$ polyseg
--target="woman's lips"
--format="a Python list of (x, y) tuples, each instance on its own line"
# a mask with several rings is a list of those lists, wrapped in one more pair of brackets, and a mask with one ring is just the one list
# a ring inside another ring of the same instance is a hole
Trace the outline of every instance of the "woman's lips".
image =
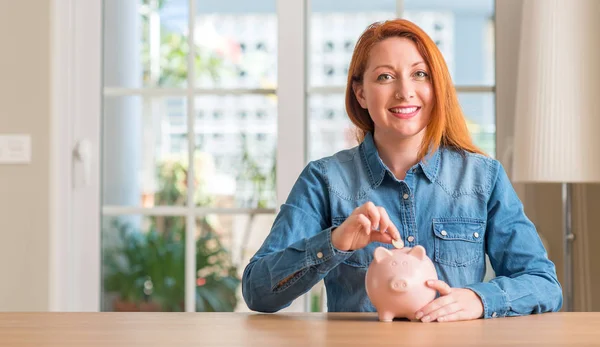
[(394, 116), (401, 119), (408, 119), (413, 117), (417, 115), (421, 108), (422, 107), (414, 106), (411, 106), (407, 107), (400, 107), (390, 108), (388, 111)]

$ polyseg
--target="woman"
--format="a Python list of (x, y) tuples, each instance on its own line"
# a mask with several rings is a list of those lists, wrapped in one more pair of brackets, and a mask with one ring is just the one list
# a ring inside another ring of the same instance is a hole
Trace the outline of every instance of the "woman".
[[(554, 264), (549, 260), (534, 226), (525, 215), (521, 204), (501, 164), (482, 153), (471, 141), (446, 64), (435, 44), (420, 28), (408, 21), (399, 19), (371, 25), (359, 39), (351, 61), (346, 92), (346, 107), (350, 118), (359, 130), (360, 145), (308, 164), (301, 174), (275, 220), (271, 232), (245, 269), (243, 277), (243, 297), (251, 310), (273, 313), (283, 308), (323, 279), (327, 288), (328, 311), (375, 311), (365, 291), (365, 274), (377, 246), (393, 247), (391, 243), (400, 240), (408, 247), (423, 245), (436, 267), (439, 279), (428, 284), (441, 295), (415, 314), (422, 322), (462, 320), (522, 315), (559, 310), (562, 304), (562, 290), (557, 280)], [(484, 283), (486, 253), (498, 277)]]

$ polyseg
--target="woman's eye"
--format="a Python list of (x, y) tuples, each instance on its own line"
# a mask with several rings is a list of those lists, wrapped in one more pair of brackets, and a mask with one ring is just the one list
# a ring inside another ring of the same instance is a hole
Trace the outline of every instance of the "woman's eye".
[(428, 74), (424, 71), (417, 71), (415, 74), (416, 77), (420, 78), (424, 78), (428, 77)]
[(382, 74), (378, 76), (377, 80), (380, 81), (385, 81), (393, 79), (391, 78), (393, 77), (389, 74)]

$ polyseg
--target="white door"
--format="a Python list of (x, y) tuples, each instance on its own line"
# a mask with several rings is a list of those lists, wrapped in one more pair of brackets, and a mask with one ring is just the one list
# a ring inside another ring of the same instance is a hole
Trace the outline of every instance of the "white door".
[(51, 165), (51, 238), (49, 275), (50, 283), (50, 309), (58, 311), (97, 311), (100, 303), (100, 195), (101, 87), (101, 28), (102, 20), (101, 1), (53, 0), (52, 5), (52, 94)]

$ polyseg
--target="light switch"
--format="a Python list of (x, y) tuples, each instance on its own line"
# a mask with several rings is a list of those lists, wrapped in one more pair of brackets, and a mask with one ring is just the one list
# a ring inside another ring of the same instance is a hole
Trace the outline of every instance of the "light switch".
[(0, 135), (0, 164), (25, 164), (31, 162), (31, 135)]

